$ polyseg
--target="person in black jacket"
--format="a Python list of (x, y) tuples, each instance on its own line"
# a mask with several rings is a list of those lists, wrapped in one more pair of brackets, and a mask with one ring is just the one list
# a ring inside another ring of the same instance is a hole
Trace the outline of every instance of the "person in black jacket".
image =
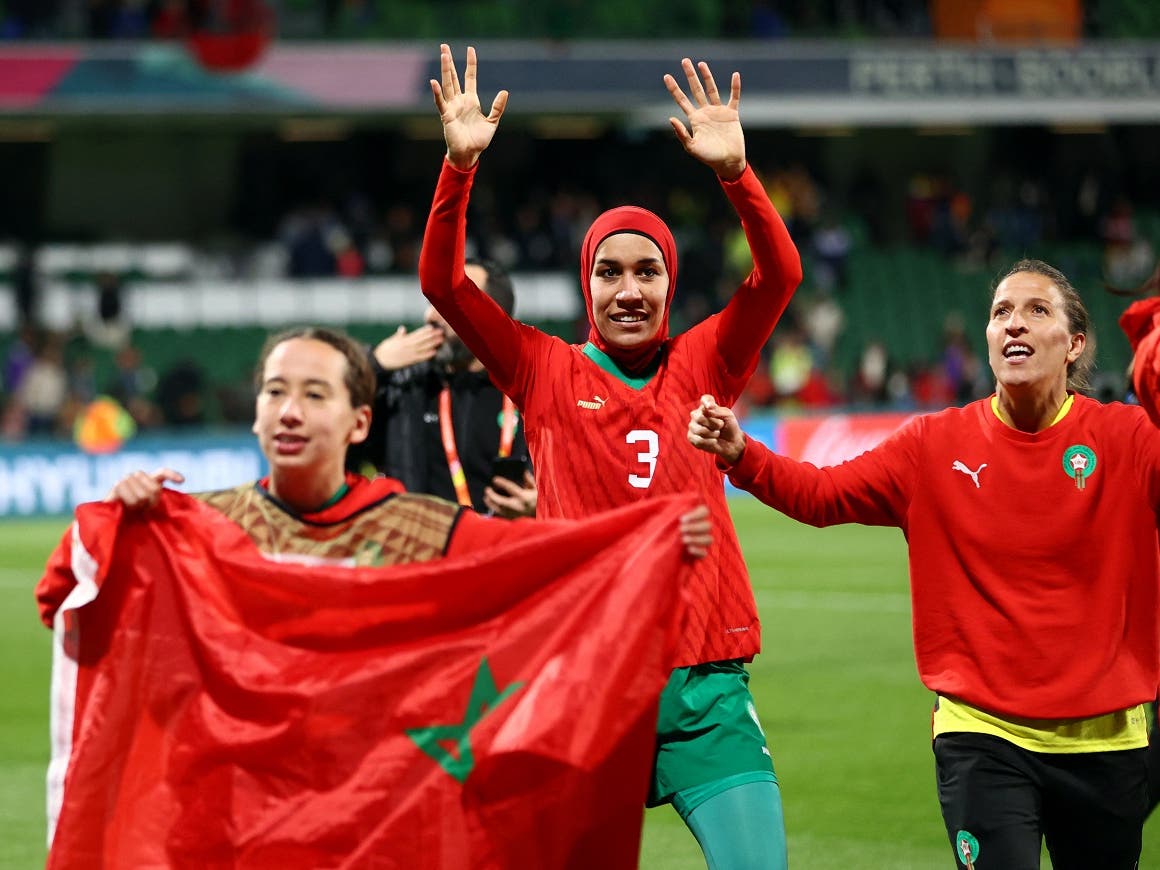
[[(520, 414), (491, 381), (483, 367), (434, 308), (427, 309), (424, 326), (409, 332), (402, 326), (373, 349), (378, 378), (371, 433), (360, 458), (389, 476), (400, 479), (409, 491), (433, 494), (474, 507), (478, 512), (510, 517), (535, 515), (537, 490), (530, 468)], [(511, 277), (493, 261), (471, 261), (466, 274), (509, 315), (515, 306)]]

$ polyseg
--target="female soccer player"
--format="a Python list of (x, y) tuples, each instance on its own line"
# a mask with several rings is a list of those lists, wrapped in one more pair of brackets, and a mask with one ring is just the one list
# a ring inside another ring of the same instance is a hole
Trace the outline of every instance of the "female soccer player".
[(684, 442), (686, 416), (703, 392), (714, 392), (732, 403), (756, 367), (759, 353), (802, 277), (798, 252), (747, 161), (739, 116), (740, 76), (734, 72), (728, 97), (723, 100), (707, 65), (682, 60), (691, 98), (667, 74), (663, 81), (689, 123), (669, 119), (681, 145), (715, 172), (742, 222), (755, 265), (724, 310), (675, 338), (667, 330), (679, 263), (672, 233), (658, 216), (634, 205), (615, 208), (596, 218), (583, 243), (579, 272), (591, 329), (589, 343), (574, 346), (512, 319), (464, 275), (466, 210), (480, 155), (490, 144), (507, 102), (507, 91), (500, 91), (486, 116), (480, 110), (475, 50), (469, 47), (462, 88), (448, 45), (441, 46), (441, 81), (430, 82), (448, 146), (424, 238), (419, 271), (423, 292), (521, 410), (539, 488), (538, 517), (580, 517), (620, 505), (675, 492), (698, 491), (709, 505), (719, 531), (709, 556), (698, 563), (688, 588), (691, 615), (681, 661), (661, 699), (654, 777), (647, 803), (672, 803), (698, 839), (710, 867), (785, 868), (786, 854), (780, 795), (769, 752), (754, 709), (744, 663), (760, 650), (759, 622), (744, 562), (726, 507), (722, 477), (711, 458), (690, 450)]
[(1138, 860), (1147, 801), (1147, 726), (1144, 707), (1160, 684), (1160, 549), (1157, 545), (1157, 512), (1160, 508), (1160, 434), (1139, 407), (1099, 403), (1076, 392), (1085, 385), (1092, 354), (1088, 315), (1077, 291), (1059, 271), (1038, 260), (1017, 262), (994, 290), (986, 336), (997, 391), (988, 399), (915, 419), (877, 447), (839, 466), (822, 468), (790, 460), (746, 439), (732, 413), (709, 397), (692, 413), (687, 436), (694, 445), (717, 457), (734, 483), (794, 519), (821, 526), (844, 522), (899, 526), (909, 543), (914, 642), (920, 678), (936, 695), (932, 723), (939, 796), (947, 832), (961, 867), (1037, 870), (1044, 837), (1056, 870), (1131, 870)]

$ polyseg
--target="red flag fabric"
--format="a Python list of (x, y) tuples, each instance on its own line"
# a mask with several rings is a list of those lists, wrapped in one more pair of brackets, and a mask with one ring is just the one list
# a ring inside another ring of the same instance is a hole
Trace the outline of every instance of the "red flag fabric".
[(1133, 389), (1140, 404), (1146, 411), (1154, 424), (1160, 426), (1160, 327), (1160, 296), (1151, 296), (1134, 302), (1121, 315), (1119, 322), (1133, 349), (1132, 373)]
[(119, 505), (96, 503), (79, 507), (70, 541), (76, 586), (54, 618), (53, 754), (49, 778), (51, 868), (348, 868), (631, 867), (637, 864), (642, 817), (653, 753), (657, 700), (674, 662), (685, 606), (681, 583), (689, 567), (676, 531), (677, 518), (695, 504), (692, 496), (655, 499), (561, 528), (533, 529), (525, 539), (465, 557), (385, 569), (289, 564), (264, 559), (239, 527), (194, 498), (169, 491), (148, 518), (123, 514)]

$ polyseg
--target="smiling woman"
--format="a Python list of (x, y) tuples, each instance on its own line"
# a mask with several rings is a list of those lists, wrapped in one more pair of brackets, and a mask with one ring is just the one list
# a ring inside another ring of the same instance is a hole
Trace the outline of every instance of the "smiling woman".
[(760, 650), (760, 626), (744, 560), (730, 521), (720, 470), (684, 442), (684, 418), (702, 392), (715, 391), (733, 401), (753, 373), (761, 350), (801, 278), (801, 264), (792, 240), (747, 161), (739, 114), (740, 74), (732, 74), (728, 95), (720, 93), (707, 64), (681, 61), (689, 95), (667, 74), (663, 82), (686, 119), (670, 119), (675, 136), (687, 152), (713, 170), (740, 219), (756, 265), (722, 313), (677, 336), (669, 336), (669, 314), (677, 281), (678, 259), (673, 235), (659, 216), (635, 205), (616, 207), (598, 216), (582, 241), (579, 275), (590, 326), (588, 343), (573, 346), (509, 317), (472, 282), (464, 269), (467, 202), (481, 156), (494, 136), (509, 95), (501, 90), (484, 116), (477, 92), (475, 51), (469, 47), (462, 86), (448, 46), (441, 46), (441, 80), (430, 82), (447, 148), (423, 243), (419, 269), (422, 290), (522, 412), (539, 488), (538, 516), (573, 518), (675, 492), (698, 492), (714, 514), (713, 548), (696, 566), (687, 587), (694, 611), (669, 685), (661, 697), (654, 773), (648, 804), (671, 803), (696, 836), (712, 866), (744, 866), (774, 870), (787, 866), (780, 795), (765, 737), (758, 726), (744, 664)]
[(369, 432), (374, 379), (365, 350), (357, 343), (330, 330), (306, 329), (287, 332), (273, 337), (262, 352), (253, 430), (270, 465), (269, 494), (295, 508), (308, 511), (327, 501), (342, 487), (345, 477), (345, 459), (348, 446), (362, 442)]
[(1091, 340), (1087, 313), (1079, 295), (1058, 269), (1026, 259), (1013, 266), (996, 285), (986, 333), (997, 392), (988, 399), (916, 418), (876, 447), (840, 465), (821, 468), (777, 455), (742, 433), (732, 412), (706, 395), (689, 420), (688, 439), (728, 468), (731, 482), (794, 519), (819, 526), (847, 523), (902, 527), (909, 547), (915, 655), (922, 683), (935, 694), (932, 734), (939, 795), (946, 831), (960, 865), (1036, 870), (1044, 839), (1055, 868), (1136, 868), (1148, 796), (1147, 723), (1144, 707), (1160, 686), (1160, 622), (1160, 556), (1156, 545), (1160, 487), (1160, 434), (1140, 407), (1100, 403), (1077, 392), (1090, 368)]
[(652, 341), (667, 310), (667, 294), (669, 283), (659, 248), (648, 238), (628, 233), (617, 233), (603, 242), (596, 253), (596, 261), (590, 279), (590, 292), (594, 317), (601, 336), (613, 336), (608, 340), (620, 348)]
[(593, 329), (590, 340), (597, 348), (616, 359), (624, 370), (635, 373), (653, 361), (660, 347), (668, 337), (669, 310), (675, 288), (677, 260), (674, 240), (666, 225), (654, 214), (638, 207), (621, 207), (605, 213), (588, 229), (581, 252), (581, 284)]

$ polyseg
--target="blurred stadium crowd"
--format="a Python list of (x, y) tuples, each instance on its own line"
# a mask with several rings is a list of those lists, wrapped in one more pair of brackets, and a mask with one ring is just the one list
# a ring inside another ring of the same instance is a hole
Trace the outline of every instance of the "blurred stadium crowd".
[[(1112, 324), (1124, 300), (1097, 289), (1132, 287), (1152, 272), (1160, 245), (1160, 185), (1152, 162), (1160, 137), (1155, 128), (1106, 128), (1054, 158), (1056, 132), (1043, 127), (1011, 127), (963, 135), (943, 133), (968, 145), (927, 146), (925, 158), (889, 177), (868, 168), (830, 178), (817, 141), (785, 131), (748, 131), (749, 154), (803, 255), (806, 279), (773, 337), (743, 400), (745, 406), (786, 411), (832, 407), (933, 408), (969, 401), (991, 390), (990, 373), (977, 337), (994, 275), (1025, 253), (1049, 260), (1085, 289), (1098, 324)], [(574, 275), (580, 239), (595, 214), (613, 204), (636, 201), (664, 215), (676, 234), (682, 259), (673, 328), (680, 329), (719, 309), (750, 265), (743, 235), (709, 178), (691, 171), (671, 135), (600, 128), (554, 139), (512, 122), (487, 172), (479, 174), (469, 222), (469, 253), (497, 260), (513, 270), (518, 297), (522, 273)], [(0, 275), (15, 291), (17, 329), (1, 341), (0, 438), (70, 434), (78, 411), (100, 394), (118, 398), (141, 428), (250, 422), (252, 412), (247, 370), (242, 362), (226, 376), (210, 357), (251, 358), (258, 331), (142, 331), (130, 318), (123, 296), (143, 274), (91, 260), (92, 266), (73, 269), (67, 279), (97, 289), (97, 316), (78, 316), (70, 329), (49, 328), (37, 313), (55, 239), (29, 237), (0, 245)], [(228, 225), (211, 238), (160, 239), (180, 251), (186, 277), (205, 281), (413, 276), (440, 151), (435, 143), (365, 128), (339, 141), (292, 143), (263, 140), (244, 151), (240, 190)], [(661, 36), (808, 36), (885, 38), (930, 35), (932, 2), (901, 0), (721, 4), (698, 0), (635, 4), (419, 2), (284, 2), (278, 4), (279, 36), (335, 38), (351, 35), (437, 39), (439, 15), (452, 8), (470, 24), (477, 6), (498, 10), (487, 35), (552, 34), (566, 23), (576, 35), (597, 35), (616, 10), (625, 15), (618, 37), (663, 20)], [(94, 0), (88, 3), (0, 1), (0, 34), (8, 38), (144, 38), (198, 4)], [(1134, 22), (1134, 36), (1160, 35), (1160, 6), (1145, 0), (1100, 0), (1082, 5), (1085, 35), (1118, 35), (1112, 22)], [(1101, 399), (1123, 396), (1127, 349), (1106, 327), (1096, 390)], [(849, 153), (890, 151), (922, 132), (846, 133)], [(572, 341), (584, 340), (582, 318), (543, 325)], [(380, 322), (351, 330), (369, 342), (397, 325)], [(955, 159), (966, 153), (975, 170), (962, 172)], [(502, 31), (519, 20), (528, 32)], [(95, 254), (104, 239), (88, 239)]]
[[(1138, 208), (1131, 198), (1097, 176), (1079, 179), (1069, 202), (1036, 177), (1011, 177), (991, 191), (960, 190), (949, 176), (922, 173), (912, 176), (898, 215), (836, 199), (803, 163), (768, 167), (761, 173), (803, 256), (807, 276), (747, 392), (747, 404), (785, 410), (849, 405), (898, 408), (939, 407), (968, 401), (990, 391), (989, 369), (968, 337), (985, 315), (985, 293), (994, 274), (1025, 251), (1053, 251), (1058, 262), (1085, 281), (1129, 288), (1151, 273), (1160, 239), (1160, 210)], [(37, 251), (25, 251), (13, 273), (19, 292), (21, 329), (4, 352), (4, 437), (71, 432), (75, 411), (100, 393), (115, 397), (130, 410), (139, 428), (247, 421), (251, 412), (245, 370), (231, 382), (215, 382), (199, 359), (230, 352), (231, 332), (193, 332), (152, 341), (129, 320), (122, 296), (135, 276), (111, 271), (75, 276), (98, 286), (98, 317), (80, 318), (74, 330), (52, 331), (36, 321)], [(422, 198), (384, 202), (356, 189), (299, 203), (283, 214), (274, 237), (238, 247), (191, 249), (190, 270), (213, 277), (251, 280), (414, 274), (427, 203)], [(608, 201), (561, 180), (511, 199), (502, 176), (481, 176), (479, 200), (493, 205), (473, 217), (472, 251), (510, 266), (519, 292), (521, 273), (572, 272), (584, 229)], [(658, 202), (655, 185), (643, 185), (635, 197), (669, 218), (682, 250), (682, 272), (673, 324), (680, 329), (719, 309), (750, 266), (744, 239), (736, 222), (689, 178)], [(871, 310), (882, 283), (892, 283), (898, 305), (892, 310)], [(1099, 383), (1110, 399), (1123, 390), (1122, 371), (1112, 368)], [(557, 324), (556, 331), (580, 342), (585, 321)], [(879, 202), (868, 190), (867, 204)]]

